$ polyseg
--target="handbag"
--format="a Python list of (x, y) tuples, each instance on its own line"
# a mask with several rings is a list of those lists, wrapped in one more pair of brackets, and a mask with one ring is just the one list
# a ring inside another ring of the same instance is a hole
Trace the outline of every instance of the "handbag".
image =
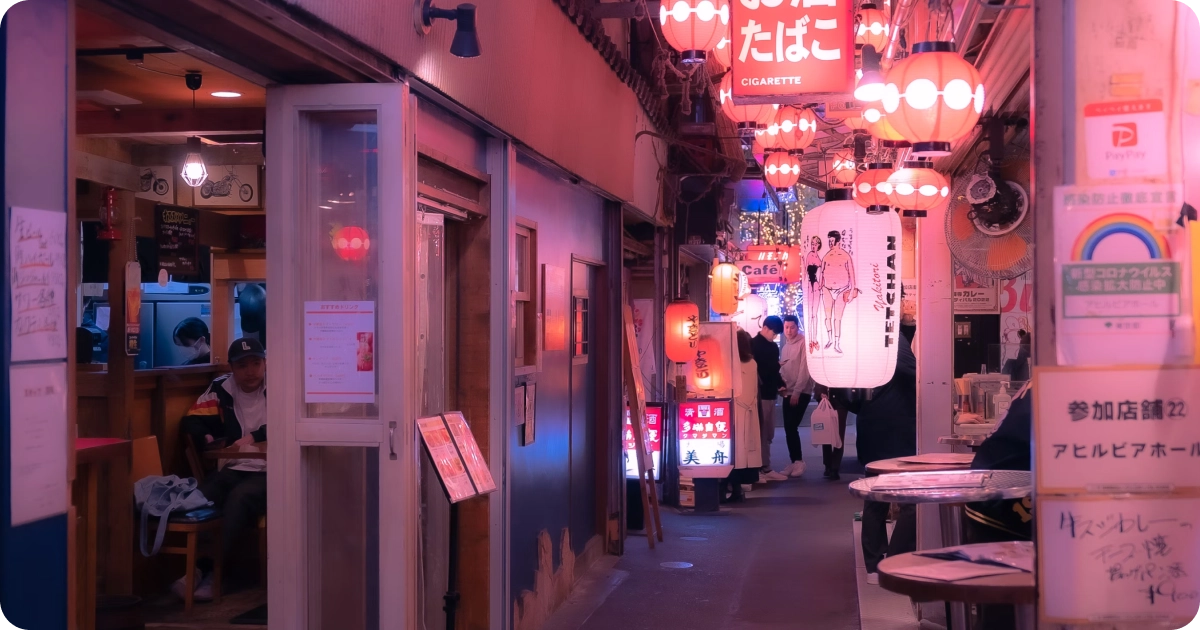
[(812, 444), (817, 445), (830, 445), (836, 448), (842, 448), (842, 442), (839, 431), (839, 418), (837, 412), (830, 403), (828, 397), (823, 397), (817, 408), (813, 412), (811, 416), (811, 428)]
[[(162, 545), (170, 516), (174, 512), (186, 512), (213, 505), (199, 490), (196, 478), (180, 478), (174, 474), (169, 476), (148, 476), (137, 481), (134, 486), (135, 504), (141, 513), (139, 543), (142, 556), (150, 557), (158, 553)], [(146, 538), (149, 516), (158, 517), (158, 528), (152, 548), (147, 552)]]

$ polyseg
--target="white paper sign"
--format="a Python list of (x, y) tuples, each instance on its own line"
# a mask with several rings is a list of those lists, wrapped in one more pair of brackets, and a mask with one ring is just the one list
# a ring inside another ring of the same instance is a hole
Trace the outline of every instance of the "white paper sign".
[(15, 526), (35, 521), (66, 512), (68, 500), (67, 473), (67, 379), (65, 362), (10, 367), (9, 393), (11, 420), (11, 525)]
[(1084, 120), (1087, 154), (1088, 177), (1095, 179), (1165, 176), (1167, 169), (1167, 151), (1166, 120), (1162, 101), (1158, 99), (1088, 104), (1084, 108)]
[(370, 301), (305, 301), (305, 403), (375, 403), (376, 375), (374, 357), (375, 303)]
[(1051, 622), (1185, 621), (1193, 619), (1200, 604), (1200, 548), (1197, 544), (1200, 498), (1110, 499), (1097, 501), (1065, 499), (1040, 499), (1038, 506), (1038, 548), (1043, 619)]
[(60, 212), (13, 207), (9, 240), (12, 305), (12, 362), (67, 358), (66, 292), (66, 224), (67, 214)]
[(1061, 492), (1167, 491), (1175, 488), (1200, 486), (1200, 367), (1069, 370), (1065, 369), (1035, 369), (1035, 390), (1037, 428), (1036, 450), (1039, 491)]

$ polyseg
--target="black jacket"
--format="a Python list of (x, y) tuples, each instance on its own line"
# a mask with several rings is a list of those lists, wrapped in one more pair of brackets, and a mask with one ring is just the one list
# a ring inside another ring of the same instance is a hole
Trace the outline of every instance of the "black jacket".
[[(1007, 415), (997, 430), (980, 445), (972, 462), (971, 469), (1027, 471), (1031, 470), (1032, 395), (1028, 392), (1013, 400)], [(965, 509), (972, 542), (990, 542), (1004, 540), (1032, 540), (1032, 518), (1031, 505), (1028, 497), (1022, 500), (1005, 500), (968, 504)]]
[(895, 373), (888, 383), (874, 390), (869, 400), (864, 398), (851, 404), (851, 410), (857, 414), (857, 445), (858, 459), (865, 465), (875, 461), (916, 454), (916, 360), (911, 348), (911, 341), (901, 334), (898, 338), (898, 355)]
[(759, 333), (752, 338), (751, 344), (752, 354), (757, 366), (759, 381), (759, 400), (776, 400), (779, 389), (785, 385), (780, 372), (780, 351), (775, 342), (768, 340)]
[[(227, 446), (231, 444), (242, 437), (242, 428), (234, 410), (234, 399), (230, 389), (237, 386), (232, 379), (232, 374), (226, 374), (213, 380), (209, 387), (196, 401), (181, 421), (181, 431), (192, 438), (198, 450), (203, 450), (207, 442), (205, 435), (211, 435), (216, 439), (224, 439)], [(256, 443), (266, 441), (267, 424), (263, 424), (260, 428), (251, 433)], [(267, 393), (263, 387), (263, 397)]]

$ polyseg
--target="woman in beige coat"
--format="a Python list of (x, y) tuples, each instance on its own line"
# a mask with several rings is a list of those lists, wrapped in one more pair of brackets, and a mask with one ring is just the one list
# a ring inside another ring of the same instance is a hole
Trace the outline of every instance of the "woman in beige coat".
[(734, 469), (725, 481), (731, 490), (730, 500), (738, 502), (745, 499), (741, 488), (742, 484), (754, 484), (758, 479), (762, 465), (760, 427), (758, 416), (758, 373), (751, 349), (751, 336), (745, 331), (739, 329), (737, 333), (738, 352), (740, 360), (738, 365), (739, 371), (733, 406)]

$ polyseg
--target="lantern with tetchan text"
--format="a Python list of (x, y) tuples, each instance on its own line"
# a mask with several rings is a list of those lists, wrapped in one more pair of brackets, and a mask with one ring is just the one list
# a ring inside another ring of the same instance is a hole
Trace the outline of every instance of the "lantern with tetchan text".
[(778, 127), (779, 135), (778, 148), (788, 151), (799, 152), (810, 146), (815, 138), (817, 128), (816, 117), (812, 110), (807, 108), (802, 109), (794, 107), (780, 107), (774, 122)]
[(979, 74), (973, 65), (954, 52), (954, 45), (948, 42), (922, 42), (913, 46), (912, 54), (896, 63), (887, 74), (882, 105), (889, 121), (898, 133), (912, 144), (913, 156), (926, 157), (949, 155), (952, 142), (968, 134), (978, 122), (984, 106), (984, 88)]
[(700, 335), (700, 327), (699, 308), (693, 303), (686, 300), (674, 300), (667, 306), (665, 316), (665, 328), (666, 334), (665, 345), (666, 355), (669, 360), (678, 363), (686, 363), (694, 359)]
[(886, 180), (893, 188), (889, 196), (892, 205), (906, 211), (912, 216), (924, 216), (925, 212), (935, 208), (949, 197), (950, 189), (946, 178), (932, 168), (932, 163), (925, 161), (910, 161), (905, 163), (903, 168), (897, 170)]
[(738, 310), (738, 303), (740, 283), (740, 272), (736, 266), (730, 263), (718, 263), (712, 268), (710, 293), (711, 297), (711, 307), (714, 312), (723, 315), (731, 315)]
[(889, 21), (885, 13), (873, 3), (868, 2), (861, 5), (857, 18), (857, 26), (855, 32), (855, 43), (857, 47), (861, 48), (867, 45), (873, 46), (877, 51), (882, 51), (888, 42), (889, 34)]
[(660, 7), (659, 18), (664, 38), (675, 49), (680, 52), (682, 63), (702, 63), (706, 60), (707, 54), (724, 38), (728, 35), (730, 10), (728, 0), (665, 0)]
[(889, 176), (893, 174), (894, 170), (891, 163), (872, 163), (867, 165), (867, 170), (858, 175), (852, 187), (854, 200), (861, 206), (872, 211), (888, 211), (891, 204), (890, 195), (894, 187), (888, 182)]
[(801, 166), (799, 158), (791, 153), (777, 151), (768, 155), (765, 160), (763, 166), (764, 178), (768, 184), (780, 191), (787, 190), (796, 184), (799, 180)]
[(719, 100), (723, 113), (731, 120), (736, 123), (739, 129), (745, 131), (767, 126), (773, 119), (776, 113), (776, 106), (768, 104), (736, 105), (732, 99), (732, 78), (731, 73), (726, 73), (722, 79), (719, 88)]
[(367, 231), (361, 227), (347, 226), (336, 229), (331, 236), (331, 244), (336, 254), (345, 261), (360, 261), (367, 256), (370, 246), (370, 239)]
[(808, 211), (801, 227), (801, 238), (805, 251), (805, 264), (818, 266), (817, 282), (808, 282), (812, 275), (805, 278), (804, 312), (806, 317), (807, 364), (812, 377), (824, 386), (844, 388), (871, 388), (883, 385), (890, 381), (896, 369), (901, 297), (901, 225), (899, 216), (893, 212), (869, 212), (850, 199), (847, 189), (834, 189), (826, 192), (826, 203)]

